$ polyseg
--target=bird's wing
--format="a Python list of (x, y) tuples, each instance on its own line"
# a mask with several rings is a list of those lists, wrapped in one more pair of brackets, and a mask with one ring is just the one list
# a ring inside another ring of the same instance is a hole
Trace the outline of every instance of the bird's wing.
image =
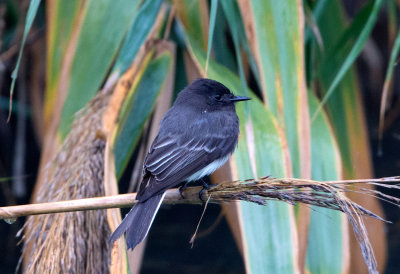
[[(214, 161), (232, 153), (237, 143), (237, 133), (233, 132), (230, 134), (206, 134), (206, 136), (199, 134), (194, 136), (190, 139), (185, 136), (178, 136), (175, 134), (170, 134), (163, 137), (157, 136), (151, 147), (144, 164), (144, 178), (140, 187), (137, 199), (140, 201), (145, 201), (150, 197), (168, 189), (177, 186), (191, 175), (207, 166)], [(147, 180), (150, 176), (155, 178), (155, 180)]]

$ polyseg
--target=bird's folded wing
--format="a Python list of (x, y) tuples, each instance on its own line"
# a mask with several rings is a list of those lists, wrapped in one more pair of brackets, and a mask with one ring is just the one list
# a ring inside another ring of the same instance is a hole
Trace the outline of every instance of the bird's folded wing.
[[(147, 175), (145, 175), (137, 198), (140, 201), (145, 201), (150, 197), (170, 188), (175, 187), (184, 181), (191, 175), (207, 166), (214, 161), (219, 159), (231, 153), (234, 149), (237, 143), (237, 138), (235, 134), (229, 135), (208, 134), (208, 136), (195, 136), (191, 139), (182, 137), (179, 140), (175, 135), (167, 135), (162, 138), (158, 136), (154, 142), (145, 160), (144, 169)], [(147, 184), (146, 179), (149, 175), (156, 179), (152, 180), (151, 184)]]

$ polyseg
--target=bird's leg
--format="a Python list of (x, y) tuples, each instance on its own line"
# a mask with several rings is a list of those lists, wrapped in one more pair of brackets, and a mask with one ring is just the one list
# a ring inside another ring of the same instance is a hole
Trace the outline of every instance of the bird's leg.
[(187, 186), (189, 182), (183, 182), (179, 189), (179, 192), (182, 199), (184, 199), (183, 192), (187, 187)]
[(213, 186), (212, 185), (208, 185), (203, 179), (201, 179), (203, 188), (202, 189), (199, 193), (199, 199), (203, 202), (205, 201), (202, 198), (202, 194), (203, 196), (204, 191), (209, 189)]

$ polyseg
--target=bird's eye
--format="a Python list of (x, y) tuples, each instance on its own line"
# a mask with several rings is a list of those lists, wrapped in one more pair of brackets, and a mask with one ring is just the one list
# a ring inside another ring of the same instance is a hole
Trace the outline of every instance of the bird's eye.
[(216, 100), (220, 101), (222, 98), (223, 97), (219, 94), (217, 94), (214, 96)]

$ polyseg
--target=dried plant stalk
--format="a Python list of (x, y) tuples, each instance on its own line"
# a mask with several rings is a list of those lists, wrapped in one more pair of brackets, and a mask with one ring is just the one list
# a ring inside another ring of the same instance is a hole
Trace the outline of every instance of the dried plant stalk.
[[(350, 191), (373, 196), (398, 206), (400, 199), (385, 194), (379, 191), (362, 187), (360, 183), (369, 184), (386, 188), (400, 189), (399, 185), (387, 183), (400, 182), (400, 177), (393, 177), (377, 179), (332, 181), (326, 182), (320, 182), (311, 180), (287, 178), (283, 179), (275, 179), (266, 177), (255, 180), (245, 180), (219, 184), (210, 189), (204, 194), (204, 198), (209, 198), (211, 202), (247, 201), (266, 206), (268, 200), (278, 200), (293, 204), (300, 203), (318, 206), (340, 211), (345, 213), (360, 244), (363, 256), (370, 273), (377, 273), (375, 257), (369, 240), (365, 226), (361, 217), (368, 216), (385, 222), (385, 220), (347, 198), (345, 194)], [(135, 201), (135, 194), (124, 194), (124, 195), (59, 202), (9, 207), (0, 208), (0, 218), (13, 218), (30, 214), (37, 214), (83, 210), (101, 209), (115, 207), (130, 207)], [(168, 203), (202, 203), (198, 196), (201, 187), (189, 187), (184, 192), (182, 198), (178, 189), (169, 190), (164, 201)], [(96, 237), (106, 239), (110, 231), (101, 231), (105, 234), (96, 233)], [(70, 229), (79, 229), (83, 226), (77, 226)], [(61, 215), (74, 213), (62, 213)], [(74, 225), (82, 225), (78, 223)]]
[[(22, 255), (24, 262), (24, 272), (29, 273), (108, 273), (109, 247), (105, 236), (110, 233), (106, 218), (105, 210), (97, 211), (73, 212), (58, 214), (32, 216), (28, 218), (23, 228), (24, 234), (23, 238), (24, 244)], [(70, 133), (63, 143), (62, 147), (45, 169), (43, 182), (38, 192), (37, 201), (58, 201), (100, 196), (104, 196), (104, 188), (102, 183), (104, 168), (104, 154), (105, 142), (100, 136), (102, 114), (109, 100), (110, 90), (99, 94), (81, 111), (77, 115)]]
[[(294, 204), (297, 202), (323, 207), (344, 212), (334, 199), (327, 199), (339, 195), (336, 191), (344, 193), (349, 191), (356, 192), (377, 197), (391, 203), (399, 203), (399, 198), (386, 195), (378, 191), (360, 187), (355, 184), (370, 184), (377, 185), (387, 188), (391, 188), (400, 189), (400, 186), (388, 184), (390, 182), (400, 182), (400, 178), (394, 177), (387, 178), (364, 180), (348, 180), (321, 182), (309, 180), (288, 178), (280, 179), (273, 179), (263, 178), (256, 180), (248, 180), (231, 182), (227, 182), (214, 186), (203, 194), (203, 200), (200, 199), (198, 195), (202, 187), (189, 187), (184, 190), (183, 197), (180, 194), (179, 189), (172, 189), (168, 190), (163, 203), (168, 204), (201, 204), (206, 199), (210, 198), (210, 202), (215, 203), (228, 202), (241, 200), (266, 205), (268, 200), (278, 200)], [(114, 208), (132, 207), (136, 202), (136, 193), (130, 194), (123, 194), (112, 196), (87, 198), (63, 201), (41, 203), (15, 206), (0, 207), (0, 219), (13, 221), (13, 219), (23, 216), (91, 210)], [(365, 215), (384, 221), (383, 219), (362, 207), (357, 205), (353, 211)], [(310, 193), (310, 189), (317, 189), (323, 185), (329, 189), (337, 188), (334, 193)], [(351, 190), (345, 189), (351, 185)], [(349, 201), (354, 207), (354, 202)], [(378, 183), (382, 181), (386, 184)]]

